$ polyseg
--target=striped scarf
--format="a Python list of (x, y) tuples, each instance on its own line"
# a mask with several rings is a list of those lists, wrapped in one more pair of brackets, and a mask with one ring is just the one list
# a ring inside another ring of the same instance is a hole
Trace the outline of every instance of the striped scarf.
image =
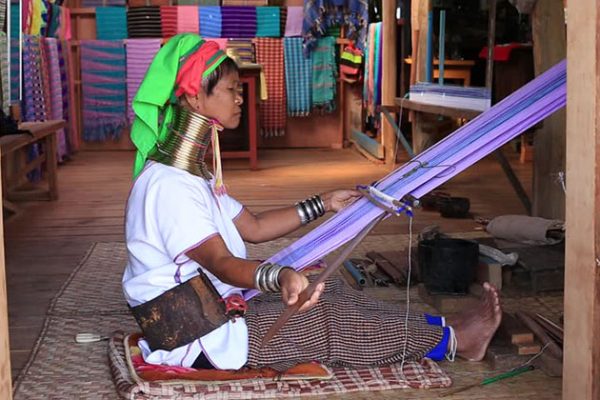
[(256, 10), (257, 24), (256, 37), (280, 37), (280, 7), (257, 7)]
[(43, 87), (42, 74), (41, 49), (40, 40), (39, 36), (24, 35), (23, 48), (23, 89), (24, 117), (24, 121), (42, 121), (46, 120), (46, 111)]
[(69, 72), (69, 66), (70, 48), (69, 43), (64, 40), (59, 40), (57, 43), (58, 51), (59, 69), (61, 82), (61, 86), (63, 105), (63, 115), (62, 119), (69, 122), (65, 127), (67, 147), (70, 152), (78, 149), (78, 138), (76, 134), (75, 123), (75, 118), (71, 119), (70, 116), (72, 114), (71, 109), (72, 106), (70, 88), (71, 76)]
[(9, 111), (10, 99), (10, 93), (9, 70), (10, 66), (9, 64), (7, 48), (8, 43), (7, 38), (5, 33), (0, 31), (0, 71), (1, 77), (0, 81), (1, 91), (0, 95), (2, 101), (0, 105), (4, 113), (8, 115)]
[(253, 38), (256, 36), (257, 20), (256, 7), (221, 7), (222, 25), (222, 37), (235, 38)]
[(127, 38), (127, 24), (126, 7), (96, 7), (96, 38), (99, 40), (121, 40)]
[(177, 6), (161, 6), (160, 9), (161, 24), (162, 30), (162, 37), (169, 38), (177, 34)]
[(135, 114), (132, 105), (135, 94), (136, 94), (152, 60), (160, 48), (161, 44), (161, 39), (128, 39), (126, 42), (127, 64), (127, 73), (128, 115), (129, 123), (132, 124), (135, 118)]
[(199, 33), (199, 10), (197, 6), (190, 5), (186, 6), (179, 5), (177, 8), (177, 33)]
[(119, 41), (81, 40), (81, 56), (82, 85), (83, 99), (83, 139), (89, 141), (100, 141), (108, 139), (118, 139), (126, 123), (126, 75), (124, 42)]
[(221, 7), (205, 6), (200, 6), (199, 9), (199, 23), (200, 35), (206, 38), (221, 38)]
[[(62, 87), (57, 38), (45, 38), (43, 41), (49, 74), (49, 84), (51, 104), (49, 119), (58, 120), (63, 119), (64, 114), (63, 107), (63, 92)], [(57, 152), (58, 162), (63, 161), (68, 154), (67, 142), (66, 137), (65, 130), (61, 128), (57, 132)]]
[(281, 136), (285, 133), (286, 121), (286, 96), (285, 89), (283, 40), (272, 38), (256, 38), (257, 62), (262, 65), (266, 80), (268, 96), (267, 100), (260, 103), (261, 132), (264, 137)]
[(335, 38), (331, 37), (326, 37), (318, 39), (316, 47), (312, 53), (312, 103), (313, 107), (318, 107), (327, 112), (332, 112), (335, 108), (336, 80), (337, 72), (335, 54)]
[(158, 38), (162, 37), (161, 17), (160, 6), (145, 6), (143, 7), (129, 7), (127, 13), (127, 27), (129, 35), (129, 38), (152, 38), (150, 37)]
[(298, 37), (286, 37), (284, 40), (285, 62), (285, 73), (287, 97), (287, 112), (288, 116), (306, 116), (310, 115), (311, 105), (312, 63), (312, 59), (304, 57), (302, 49), (302, 38)]

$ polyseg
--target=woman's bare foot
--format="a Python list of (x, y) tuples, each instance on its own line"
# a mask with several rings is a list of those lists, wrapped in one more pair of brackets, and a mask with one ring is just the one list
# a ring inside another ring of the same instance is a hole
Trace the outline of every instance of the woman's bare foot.
[(471, 361), (479, 361), (483, 359), (489, 344), (501, 321), (502, 315), (498, 291), (494, 286), (486, 282), (483, 286), (484, 292), (479, 303), (475, 308), (462, 313), (453, 318), (448, 318), (447, 324), (454, 329), (457, 341), (457, 355)]

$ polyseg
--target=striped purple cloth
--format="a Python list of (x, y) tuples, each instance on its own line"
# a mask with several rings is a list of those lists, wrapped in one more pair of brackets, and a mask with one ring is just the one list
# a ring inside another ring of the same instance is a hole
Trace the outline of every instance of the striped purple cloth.
[[(63, 119), (63, 92), (62, 87), (60, 65), (57, 39), (53, 38), (44, 38), (43, 43), (47, 57), (47, 62), (49, 73), (49, 83), (50, 95), (52, 106), (50, 109), (50, 114), (48, 119), (57, 120)], [(61, 128), (57, 133), (57, 156), (59, 162), (63, 161), (68, 155), (68, 151), (65, 130)]]
[(132, 108), (132, 102), (134, 97), (137, 92), (142, 81), (153, 58), (160, 48), (161, 44), (161, 39), (128, 39), (126, 42), (127, 72), (127, 91), (128, 99), (127, 104), (128, 118), (130, 125), (135, 120), (135, 114)]
[[(66, 121), (70, 121), (71, 94), (69, 91), (69, 87), (71, 77), (69, 74), (68, 55), (67, 53), (71, 48), (66, 40), (60, 40), (57, 42), (58, 52), (58, 68), (60, 72), (60, 85), (62, 94), (63, 106), (62, 105), (63, 113), (62, 119)], [(75, 150), (73, 139), (72, 137), (75, 132), (71, 132), (71, 126), (74, 124), (68, 124), (65, 127), (65, 137), (67, 144), (67, 148), (69, 153)]]
[(41, 121), (46, 120), (46, 111), (43, 86), (41, 73), (42, 69), (41, 58), (41, 51), (40, 36), (23, 35), (23, 48), (22, 52), (23, 62), (23, 95), (24, 111), (23, 116), (25, 121)]
[(87, 141), (101, 141), (109, 139), (117, 140), (120, 136), (123, 128), (127, 125), (126, 108), (126, 61), (124, 45), (123, 41), (82, 40), (80, 45), (81, 55), (81, 60), (83, 104), (83, 139)]
[(222, 27), (221, 36), (228, 38), (252, 38), (256, 36), (257, 26), (257, 22), (256, 7), (234, 6), (231, 7), (222, 7), (221, 9)]

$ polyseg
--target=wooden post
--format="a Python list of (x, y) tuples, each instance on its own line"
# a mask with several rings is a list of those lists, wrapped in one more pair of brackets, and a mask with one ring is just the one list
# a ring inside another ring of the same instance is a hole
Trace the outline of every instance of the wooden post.
[[(383, 45), (382, 52), (382, 73), (383, 77), (382, 82), (382, 105), (394, 105), (396, 95), (397, 75), (396, 38), (397, 25), (395, 16), (396, 14), (396, 2), (390, 1), (386, 1), (382, 3), (382, 14), (383, 18), (382, 25)], [(393, 128), (386, 118), (381, 115), (382, 127), (382, 141), (385, 151), (384, 155), (386, 164), (394, 164), (396, 159), (396, 134)]]
[[(411, 84), (417, 82), (425, 80), (426, 70), (427, 55), (425, 50), (427, 46), (427, 34), (428, 14), (431, 9), (431, 0), (421, 0), (417, 1), (413, 0), (411, 3), (411, 20), (413, 37), (412, 39), (413, 47), (412, 51), (411, 80)], [(426, 133), (423, 128), (423, 113), (414, 113), (412, 119), (412, 144), (413, 150), (416, 155), (434, 143), (430, 134)]]
[[(600, 16), (596, 1), (592, 0), (569, 1), (568, 9), (567, 46), (567, 91), (566, 168), (567, 177), (566, 214), (565, 327), (563, 386), (563, 399), (594, 400), (600, 399), (600, 341), (597, 336), (600, 331), (600, 109), (600, 84), (599, 80), (600, 60), (598, 56), (600, 28)], [(550, 29), (559, 29), (555, 24)]]
[[(533, 215), (547, 218), (565, 219), (565, 194), (558, 180), (558, 173), (565, 171), (566, 113), (564, 109), (556, 112), (551, 116), (543, 121), (542, 127), (535, 132), (534, 144), (533, 207), (532, 211)], [(537, 1), (532, 14), (532, 23), (534, 64), (535, 76), (539, 75), (566, 57), (566, 35), (564, 21), (563, 0)]]
[[(9, 400), (12, 399), (12, 384), (10, 360), (10, 348), (8, 322), (7, 291), (5, 267), (3, 217), (0, 212), (0, 398)], [(2, 196), (1, 185), (0, 186), (0, 197)]]

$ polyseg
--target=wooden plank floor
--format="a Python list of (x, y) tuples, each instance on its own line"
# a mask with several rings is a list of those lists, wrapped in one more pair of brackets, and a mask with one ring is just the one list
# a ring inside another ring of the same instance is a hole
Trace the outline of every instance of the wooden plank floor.
[[(123, 210), (130, 185), (133, 152), (81, 152), (65, 165), (59, 167), (59, 200), (54, 202), (34, 202), (26, 204), (26, 211), (5, 223), (6, 253), (12, 372), (14, 377), (24, 365), (40, 331), (49, 302), (94, 241), (123, 241)], [(312, 194), (334, 188), (343, 188), (372, 182), (390, 172), (390, 167), (373, 164), (351, 149), (339, 150), (261, 150), (258, 171), (249, 171), (245, 160), (225, 160), (225, 179), (231, 193), (253, 211), (291, 204)], [(493, 159), (486, 159), (454, 178), (443, 188), (453, 195), (470, 197), (472, 214), (486, 217), (510, 213), (523, 213), (524, 210), (498, 165)], [(414, 230), (418, 230), (428, 225), (437, 224), (446, 232), (471, 231), (477, 226), (471, 219), (457, 220), (440, 218), (437, 213), (420, 211), (416, 214)], [(407, 233), (407, 220), (403, 218), (391, 218), (375, 229), (375, 233)], [(516, 155), (509, 155), (518, 174), (527, 189), (531, 186), (531, 165), (516, 163)], [(310, 229), (305, 227), (293, 234), (300, 235)]]

